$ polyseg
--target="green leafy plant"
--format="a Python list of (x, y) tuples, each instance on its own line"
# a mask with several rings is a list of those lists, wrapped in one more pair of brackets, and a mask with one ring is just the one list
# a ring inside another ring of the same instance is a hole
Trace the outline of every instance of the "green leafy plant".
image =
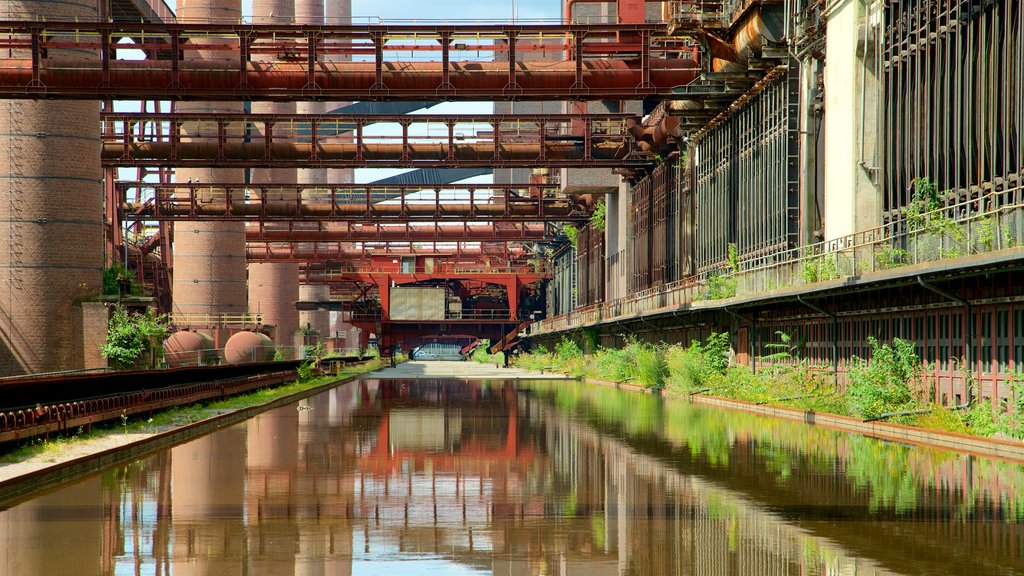
[(679, 393), (690, 393), (705, 387), (715, 378), (720, 378), (724, 376), (729, 367), (730, 345), (730, 334), (713, 332), (702, 342), (693, 340), (688, 348), (670, 347), (665, 353), (668, 387)]
[(573, 340), (564, 336), (555, 347), (555, 355), (558, 359), (563, 361), (582, 357), (583, 353), (578, 344)]
[(996, 220), (994, 216), (989, 216), (980, 220), (977, 227), (978, 233), (978, 242), (981, 248), (985, 251), (992, 251), (995, 245), (996, 229)]
[(929, 213), (939, 209), (943, 206), (938, 193), (937, 184), (926, 177), (913, 179), (912, 184), (914, 191), (910, 200), (903, 211), (912, 231), (924, 229), (927, 223)]
[(806, 342), (794, 340), (792, 336), (785, 332), (781, 331), (774, 332), (779, 338), (779, 342), (773, 342), (764, 345), (764, 349), (768, 353), (759, 357), (763, 360), (770, 361), (799, 360), (800, 352)]
[(807, 283), (812, 283), (831, 280), (839, 278), (838, 265), (838, 259), (836, 254), (818, 254), (812, 250), (811, 257), (805, 258), (800, 271), (800, 277)]
[(599, 232), (604, 232), (606, 225), (606, 217), (607, 207), (605, 201), (595, 203), (593, 212), (590, 219), (590, 223), (593, 229)]
[(727, 266), (730, 272), (736, 272), (739, 268), (739, 260), (737, 243), (729, 243), (727, 247)]
[(316, 375), (316, 368), (320, 360), (324, 354), (324, 348), (321, 342), (314, 346), (306, 346), (304, 350), (304, 361), (298, 366), (297, 371), (299, 382), (305, 383), (311, 381)]
[(913, 388), (920, 381), (922, 368), (920, 360), (917, 355), (914, 343), (900, 339), (894, 339), (891, 344), (881, 344), (872, 336), (867, 339), (872, 349), (872, 358), (865, 360), (855, 356), (849, 372), (849, 382), (847, 389), (855, 412), (865, 419), (876, 418), (885, 413), (907, 411), (913, 409), (916, 404)]
[(892, 269), (900, 267), (910, 263), (910, 253), (906, 250), (900, 249), (890, 246), (886, 246), (875, 253), (875, 263), (877, 268), (884, 269)]
[(734, 297), (737, 292), (737, 280), (729, 274), (718, 272), (711, 272), (703, 289), (698, 294), (697, 299), (702, 300), (719, 300)]
[(144, 314), (129, 314), (124, 307), (118, 305), (110, 318), (106, 342), (101, 347), (101, 354), (106, 357), (113, 367), (120, 370), (137, 369), (148, 363), (151, 353), (155, 358), (162, 353), (162, 341), (168, 335), (166, 316), (158, 315), (152, 308)]
[(573, 248), (578, 248), (578, 241), (579, 229), (571, 224), (565, 224), (563, 227), (563, 232), (566, 236), (569, 242)]
[(488, 352), (490, 345), (490, 340), (484, 338), (476, 347), (473, 351), (471, 358), (475, 363), (488, 364), (494, 362), (497, 355), (493, 355)]
[(141, 294), (141, 288), (136, 280), (135, 275), (122, 264), (115, 261), (112, 265), (103, 269), (103, 285), (102, 294), (106, 296), (116, 296), (121, 294), (121, 283), (129, 283), (129, 294), (133, 295), (137, 295)]

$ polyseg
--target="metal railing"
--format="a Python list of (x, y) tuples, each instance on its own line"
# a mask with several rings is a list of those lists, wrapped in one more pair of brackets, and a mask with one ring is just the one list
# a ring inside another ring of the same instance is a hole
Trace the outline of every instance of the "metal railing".
[(200, 313), (172, 313), (169, 317), (169, 322), (179, 328), (186, 327), (202, 328), (207, 327), (244, 326), (255, 326), (263, 324), (263, 318), (261, 314), (222, 314)]
[[(582, 308), (535, 323), (528, 329), (531, 335), (555, 332), (646, 314), (671, 311), (699, 301), (712, 301), (712, 295), (722, 300), (894, 270), (906, 266), (922, 265), (948, 259), (970, 257), (1024, 246), (1024, 200), (1021, 188), (1010, 192), (994, 193), (978, 198), (952, 202), (938, 210), (902, 218), (886, 225), (823, 242), (740, 260), (736, 270), (730, 271), (725, 263), (704, 271), (699, 275), (639, 292), (630, 296)], [(711, 295), (708, 284), (722, 279), (731, 283), (721, 294)]]

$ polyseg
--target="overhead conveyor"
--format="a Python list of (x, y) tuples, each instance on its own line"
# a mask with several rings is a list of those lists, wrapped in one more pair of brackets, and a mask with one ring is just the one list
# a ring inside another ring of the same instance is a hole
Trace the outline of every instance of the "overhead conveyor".
[[(224, 100), (407, 100), (638, 99), (671, 95), (674, 87), (690, 83), (698, 74), (697, 47), (691, 40), (667, 35), (666, 25), (644, 24), (546, 25), (391, 25), (362, 26), (260, 25), (22, 21), (0, 21), (0, 98), (28, 98)], [(560, 60), (538, 59), (554, 53), (565, 55)]]

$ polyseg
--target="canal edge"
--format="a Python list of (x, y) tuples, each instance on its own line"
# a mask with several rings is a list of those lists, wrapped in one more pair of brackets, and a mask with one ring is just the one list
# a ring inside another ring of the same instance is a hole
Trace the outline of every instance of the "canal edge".
[(49, 466), (15, 477), (0, 481), (0, 510), (16, 504), (25, 496), (39, 492), (52, 490), (86, 475), (133, 461), (215, 431), (242, 422), (256, 415), (349, 383), (374, 373), (377, 371), (349, 376), (336, 380), (261, 404), (222, 413), (194, 422), (186, 424), (119, 446), (103, 450)]
[[(687, 399), (692, 403), (728, 409), (779, 418), (784, 420), (798, 422), (842, 432), (854, 433), (881, 440), (905, 443), (925, 447), (952, 450), (976, 456), (991, 457), (1024, 464), (1024, 443), (1008, 440), (982, 437), (884, 422), (870, 422), (847, 416), (751, 402), (701, 394), (694, 394)], [(589, 384), (610, 387), (625, 391), (657, 396), (665, 399), (686, 401), (686, 398), (668, 398), (660, 390), (648, 388), (623, 382), (614, 382), (586, 378), (581, 380)]]

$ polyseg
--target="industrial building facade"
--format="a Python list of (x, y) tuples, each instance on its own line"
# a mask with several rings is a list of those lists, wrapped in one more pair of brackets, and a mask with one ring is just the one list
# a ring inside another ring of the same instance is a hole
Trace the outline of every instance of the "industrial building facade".
[[(867, 338), (913, 340), (932, 378), (934, 400), (950, 406), (976, 396), (1005, 404), (1013, 398), (1010, 384), (1024, 361), (1024, 291), (1019, 286), (1024, 224), (1021, 201), (1024, 172), (1024, 23), (1019, 1), (855, 1), (673, 2), (668, 17), (673, 30), (689, 29), (696, 20), (715, 40), (698, 39), (714, 58), (695, 83), (679, 89), (680, 99), (660, 103), (647, 118), (645, 132), (657, 153), (655, 166), (627, 173), (625, 183), (608, 196), (604, 234), (585, 227), (579, 232), (574, 258), (560, 257), (548, 292), (549, 317), (530, 331), (544, 343), (589, 332), (608, 347), (629, 338), (685, 343), (714, 331), (730, 331), (738, 361), (754, 366), (780, 330), (803, 344), (799, 354), (814, 365), (835, 368), (841, 377), (853, 357), (870, 355)], [(563, 294), (572, 284), (572, 304)]]

